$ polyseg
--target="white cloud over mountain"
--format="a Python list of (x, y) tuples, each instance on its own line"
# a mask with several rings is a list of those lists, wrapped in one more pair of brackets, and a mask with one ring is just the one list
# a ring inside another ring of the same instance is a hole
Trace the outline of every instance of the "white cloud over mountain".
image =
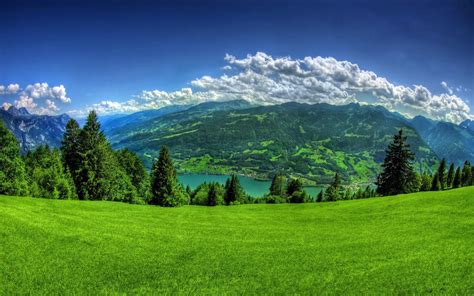
[(30, 113), (54, 115), (61, 110), (57, 107), (56, 102), (66, 104), (71, 102), (71, 100), (67, 95), (66, 88), (62, 85), (50, 87), (48, 83), (42, 82), (44, 83), (38, 83), (27, 85), (23, 90), (19, 84), (10, 84), (7, 86), (0, 85), (0, 94), (8, 97), (9, 98), (13, 97), (13, 104), (9, 102), (3, 102), (2, 106), (5, 108), (12, 105), (18, 108), (25, 107)]
[(292, 101), (307, 103), (326, 103), (339, 105), (356, 102), (380, 104), (391, 110), (396, 110), (411, 115), (422, 114), (435, 119), (457, 122), (473, 117), (468, 106), (465, 101), (456, 95), (446, 82), (442, 82), (441, 86), (445, 89), (446, 93), (435, 94), (423, 85), (408, 86), (395, 84), (371, 71), (361, 69), (358, 65), (347, 61), (340, 61), (330, 57), (306, 57), (302, 59), (294, 59), (290, 57), (276, 57), (261, 52), (240, 59), (231, 55), (225, 55), (226, 65), (221, 69), (227, 72), (219, 77), (205, 76), (191, 81), (192, 88), (184, 88), (178, 91), (172, 92), (158, 90), (144, 91), (126, 102), (104, 101), (89, 107), (104, 113), (132, 112), (161, 107), (174, 104), (192, 104), (208, 101), (221, 101), (237, 99), (243, 99), (256, 104), (277, 104)]
[[(354, 102), (369, 103), (382, 105), (393, 111), (398, 111), (408, 115), (421, 114), (435, 119), (456, 122), (474, 118), (466, 101), (459, 97), (460, 90), (466, 92), (466, 88), (449, 86), (445, 81), (440, 83), (445, 92), (436, 94), (423, 85), (413, 85), (409, 86), (396, 84), (368, 70), (361, 69), (357, 64), (347, 61), (340, 61), (330, 57), (306, 57), (302, 59), (296, 59), (289, 57), (274, 57), (262, 52), (258, 53), (241, 58), (230, 55), (225, 56), (226, 65), (220, 69), (225, 73), (218, 77), (203, 76), (190, 82), (191, 87), (171, 92), (159, 90), (146, 90), (125, 101), (103, 100), (84, 109), (69, 111), (71, 115), (84, 115), (91, 109), (97, 110), (100, 114), (115, 113), (128, 113), (151, 109), (155, 109), (174, 104), (195, 104), (207, 101), (221, 101), (243, 99), (255, 104), (269, 105), (293, 101), (304, 103), (326, 103), (339, 105)], [(66, 104), (71, 102), (63, 85), (50, 87), (47, 83), (37, 83), (28, 85), (22, 90), (18, 84), (0, 85), (0, 95), (12, 95), (16, 97), (13, 103), (16, 107), (25, 107), (31, 112), (43, 114), (53, 114), (61, 111), (57, 104)]]

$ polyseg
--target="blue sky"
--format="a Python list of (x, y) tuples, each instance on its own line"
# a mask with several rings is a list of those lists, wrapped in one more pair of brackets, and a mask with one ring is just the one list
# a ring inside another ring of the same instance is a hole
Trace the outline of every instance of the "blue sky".
[[(344, 103), (357, 98), (372, 97), (373, 88), (380, 90), (379, 86), (346, 88), (335, 85), (335, 76), (307, 75), (326, 85), (326, 89), (312, 88), (301, 91), (302, 81), (288, 87), (288, 80), (272, 78), (286, 73), (284, 69), (263, 70), (261, 61), (246, 58), (260, 55), (265, 63), (296, 63), (310, 68), (310, 63), (303, 62), (305, 57), (333, 58), (338, 62), (347, 61), (388, 81), (395, 90), (366, 101), (381, 103), (392, 109), (413, 115), (418, 113), (441, 119), (459, 121), (473, 113), (460, 103), (474, 110), (474, 6), (472, 1), (389, 1), (100, 1), (5, 1), (0, 12), (0, 87), (0, 99), (11, 104), (29, 107), (33, 112), (46, 113), (78, 112), (94, 106), (104, 112), (126, 112), (173, 103), (232, 97), (250, 99), (254, 95), (259, 103), (272, 103), (289, 100), (280, 93), (289, 93), (294, 100), (306, 102), (330, 101), (329, 95), (335, 96), (334, 103)], [(269, 83), (292, 88), (281, 90), (276, 99), (260, 92), (260, 85), (241, 84), (243, 72), (253, 71), (256, 77), (272, 79)], [(212, 78), (213, 86), (202, 82), (202, 76)], [(229, 81), (221, 78), (223, 74), (236, 79)], [(236, 85), (259, 90), (235, 89)], [(327, 94), (311, 96), (319, 89)], [(331, 60), (322, 60), (324, 67), (331, 64)], [(455, 98), (435, 97), (444, 93)], [(8, 92), (8, 86), (18, 84), (18, 91), (12, 86)], [(235, 57), (225, 60), (226, 53)], [(415, 89), (415, 85), (424, 86), (422, 90)], [(358, 79), (358, 73), (349, 79)], [(408, 88), (401, 91), (398, 85)], [(391, 101), (390, 95), (398, 97)]]

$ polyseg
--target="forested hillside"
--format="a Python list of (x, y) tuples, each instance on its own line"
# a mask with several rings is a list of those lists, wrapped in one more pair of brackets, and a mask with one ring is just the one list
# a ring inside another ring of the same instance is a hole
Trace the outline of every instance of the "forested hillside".
[(344, 181), (372, 182), (379, 171), (379, 163), (383, 160), (384, 150), (394, 133), (403, 128), (416, 155), (416, 166), (417, 170), (431, 168), (437, 161), (436, 155), (402, 116), (388, 111), (382, 107), (364, 106), (353, 104), (342, 106), (323, 104), (312, 105), (293, 103), (271, 106), (239, 108), (216, 108), (220, 103), (212, 103), (212, 108), (196, 107), (126, 127), (109, 131), (108, 136), (116, 149), (126, 147), (138, 153), (149, 168), (161, 145), (167, 145), (173, 153), (179, 172), (208, 173), (238, 173), (267, 179), (276, 171), (282, 171), (286, 174), (300, 176), (311, 182), (330, 183), (336, 171), (340, 172)]

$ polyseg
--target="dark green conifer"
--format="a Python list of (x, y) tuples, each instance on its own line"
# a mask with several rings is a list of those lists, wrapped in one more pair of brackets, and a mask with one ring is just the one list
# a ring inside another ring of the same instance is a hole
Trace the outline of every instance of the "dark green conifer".
[(454, 163), (451, 163), (450, 167), (449, 168), (446, 180), (446, 188), (451, 188), (452, 186), (453, 181), (455, 172)]
[(2, 120), (0, 120), (0, 194), (21, 196), (28, 195), (29, 192), (25, 167), (23, 160), (20, 156), (20, 147), (13, 133), (5, 127)]
[(282, 173), (278, 173), (273, 177), (271, 185), (269, 189), (270, 193), (270, 195), (283, 196), (284, 196), (285, 193), (284, 190), (285, 183), (284, 185), (284, 177)]
[(453, 180), (453, 184), (452, 188), (457, 188), (461, 187), (462, 183), (461, 176), (461, 172), (460, 167), (457, 167), (455, 175)]
[(244, 193), (239, 181), (238, 177), (234, 174), (232, 174), (230, 178), (226, 181), (224, 197), (224, 201), (226, 205), (237, 204), (242, 202), (243, 201)]
[(442, 191), (443, 190), (446, 188), (447, 183), (446, 172), (446, 160), (443, 158), (440, 163), (437, 171), (437, 175), (440, 183), (440, 187)]
[(162, 146), (158, 158), (154, 163), (152, 168), (151, 183), (151, 204), (153, 204), (168, 207), (180, 206), (189, 203), (189, 198), (182, 188), (177, 179), (176, 172), (168, 149), (166, 146)]
[(336, 201), (340, 199), (341, 199), (341, 181), (339, 176), (338, 173), (336, 173), (333, 181), (326, 191), (326, 200), (329, 201)]
[(439, 179), (438, 172), (437, 172), (433, 175), (431, 187), (431, 191), (437, 191), (441, 190), (441, 183)]
[(412, 181), (414, 174), (412, 164), (413, 159), (414, 161), (414, 155), (410, 150), (409, 146), (406, 142), (406, 138), (403, 134), (403, 130), (400, 130), (394, 137), (393, 142), (388, 147), (386, 151), (386, 156), (382, 165), (383, 171), (378, 177), (376, 182), (377, 188), (377, 192), (382, 195), (393, 195), (412, 192), (413, 188), (411, 180)]
[(469, 162), (465, 160), (464, 165), (462, 171), (461, 180), (462, 186), (470, 186), (472, 177), (471, 166)]
[(216, 185), (213, 183), (211, 183), (209, 187), (208, 195), (207, 199), (208, 201), (208, 206), (216, 206), (217, 204), (217, 197), (218, 199)]

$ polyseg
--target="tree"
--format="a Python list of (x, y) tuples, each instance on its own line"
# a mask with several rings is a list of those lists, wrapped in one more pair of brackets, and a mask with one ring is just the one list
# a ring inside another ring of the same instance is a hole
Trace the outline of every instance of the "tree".
[(437, 191), (441, 190), (441, 183), (439, 179), (438, 172), (434, 172), (436, 173), (433, 175), (431, 187), (431, 191)]
[(76, 187), (79, 199), (102, 200), (113, 200), (131, 202), (136, 202), (137, 198), (137, 193), (125, 171), (120, 165), (110, 146), (101, 130), (96, 113), (92, 110), (88, 116), (86, 123), (79, 133), (79, 155), (78, 168), (76, 171), (77, 186)]
[(440, 183), (440, 187), (442, 191), (443, 190), (446, 188), (446, 171), (445, 173), (446, 167), (446, 162), (444, 158), (443, 158), (440, 163), (437, 171), (437, 175)]
[(77, 197), (74, 183), (70, 174), (64, 167), (59, 150), (55, 149), (51, 150), (48, 146), (39, 146), (36, 150), (28, 152), (25, 157), (25, 161), (30, 187), (31, 196), (36, 197), (58, 199), (76, 199)]
[(454, 163), (451, 163), (450, 167), (449, 168), (446, 180), (446, 188), (451, 188), (453, 184), (453, 181), (455, 172)]
[(338, 173), (336, 173), (333, 181), (326, 191), (326, 200), (329, 201), (336, 201), (340, 199), (341, 199), (341, 181), (339, 176)]
[(240, 182), (238, 178), (235, 174), (232, 174), (230, 178), (226, 181), (224, 197), (225, 204), (228, 205), (236, 204), (241, 203), (244, 195), (243, 190), (240, 184)]
[(462, 171), (462, 177), (461, 175), (462, 181), (461, 179), (462, 186), (470, 186), (472, 177), (471, 166), (469, 162), (465, 160), (464, 165)]
[(303, 191), (303, 185), (302, 181), (298, 178), (293, 178), (288, 182), (286, 191), (288, 195), (289, 196), (290, 196), (295, 192), (299, 192)]
[(412, 163), (414, 159), (414, 155), (410, 150), (409, 146), (406, 142), (406, 138), (403, 134), (403, 130), (400, 130), (394, 137), (393, 142), (388, 147), (386, 151), (386, 156), (382, 165), (383, 172), (378, 176), (376, 184), (377, 186), (377, 192), (382, 195), (393, 195), (412, 192), (413, 188), (410, 179), (413, 178), (414, 174)]
[(421, 182), (420, 191), (430, 191), (431, 189), (432, 183), (432, 179), (430, 175), (425, 173), (423, 173), (421, 177)]
[(176, 172), (168, 149), (166, 146), (162, 146), (158, 158), (153, 164), (151, 176), (151, 204), (167, 207), (172, 207), (184, 205), (189, 203), (189, 198), (177, 180)]
[(457, 188), (461, 187), (462, 183), (461, 176), (461, 172), (460, 167), (457, 167), (455, 175), (453, 180), (453, 184), (452, 188)]
[(324, 191), (322, 188), (321, 190), (318, 194), (316, 198), (316, 202), (322, 202), (324, 199)]
[(150, 196), (149, 176), (142, 162), (136, 154), (127, 149), (123, 149), (115, 152), (115, 153), (119, 163), (122, 167), (126, 173), (139, 196), (141, 201), (148, 201)]
[(213, 183), (211, 183), (209, 187), (208, 195), (207, 198), (208, 202), (207, 205), (210, 206), (216, 206), (217, 204), (217, 192), (216, 185)]
[(278, 173), (273, 177), (271, 185), (269, 189), (270, 193), (270, 195), (280, 196), (284, 196), (285, 193), (284, 188), (284, 177), (282, 173)]
[(13, 133), (4, 126), (2, 120), (0, 120), (0, 194), (9, 195), (25, 196), (29, 193), (25, 167), (23, 160), (20, 156), (20, 147)]
[(77, 175), (80, 165), (81, 158), (80, 157), (80, 134), (81, 130), (76, 120), (70, 119), (66, 125), (65, 131), (61, 145), (60, 149), (62, 154), (62, 159), (65, 167), (72, 177), (72, 178), (77, 189), (79, 185), (79, 179)]

